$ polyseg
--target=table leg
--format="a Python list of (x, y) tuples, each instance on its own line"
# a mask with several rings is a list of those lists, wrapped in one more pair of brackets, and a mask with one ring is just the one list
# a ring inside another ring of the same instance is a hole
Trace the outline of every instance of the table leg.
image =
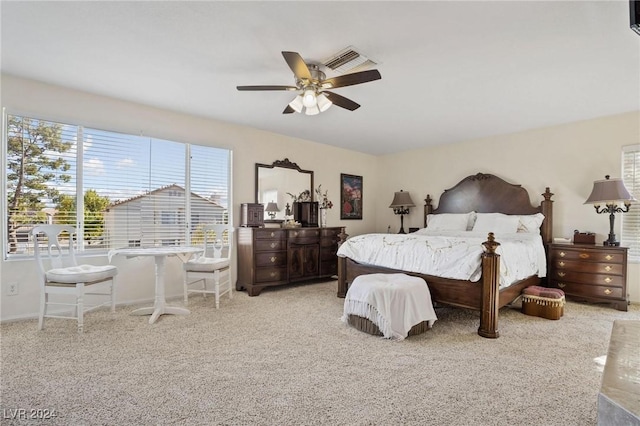
[(188, 315), (190, 311), (184, 308), (167, 306), (165, 298), (165, 287), (164, 278), (165, 260), (166, 256), (160, 255), (155, 257), (155, 270), (156, 274), (155, 289), (155, 299), (153, 307), (147, 307), (138, 309), (133, 311), (131, 315), (147, 315), (152, 314), (149, 320), (149, 324), (153, 324), (161, 315), (165, 314), (184, 315)]

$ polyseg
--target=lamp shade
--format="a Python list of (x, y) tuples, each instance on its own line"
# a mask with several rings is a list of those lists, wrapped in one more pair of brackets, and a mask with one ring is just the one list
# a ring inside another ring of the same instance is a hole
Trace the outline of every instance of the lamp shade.
[(409, 193), (401, 191), (395, 192), (393, 200), (389, 208), (410, 207), (414, 207), (415, 205), (411, 198)]
[(317, 105), (313, 105), (315, 106), (307, 107), (305, 109), (305, 115), (316, 115), (320, 112)]
[(289, 103), (289, 105), (295, 112), (300, 113), (302, 112), (303, 104), (303, 100), (302, 95), (298, 95), (293, 101)]
[(317, 104), (317, 100), (315, 91), (311, 89), (306, 89), (303, 94), (303, 97), (302, 101), (304, 106), (308, 108), (315, 107)]
[(317, 96), (317, 104), (320, 111), (321, 112), (325, 112), (332, 104), (332, 102), (322, 93)]
[(600, 180), (594, 181), (592, 192), (584, 204), (614, 204), (621, 201), (627, 203), (631, 201), (637, 201), (629, 192), (624, 185), (622, 179), (618, 178), (611, 179), (608, 174), (604, 180)]
[(265, 210), (267, 212), (279, 212), (280, 210), (278, 207), (277, 203), (273, 202), (269, 202), (266, 207)]

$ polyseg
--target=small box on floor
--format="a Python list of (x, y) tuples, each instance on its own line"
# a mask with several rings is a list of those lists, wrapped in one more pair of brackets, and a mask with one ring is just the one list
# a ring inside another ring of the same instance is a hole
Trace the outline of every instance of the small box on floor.
[(565, 296), (563, 290), (552, 288), (547, 288), (539, 286), (532, 286), (524, 289), (522, 293), (522, 312), (527, 315), (535, 316), (553, 320), (558, 320), (564, 315)]

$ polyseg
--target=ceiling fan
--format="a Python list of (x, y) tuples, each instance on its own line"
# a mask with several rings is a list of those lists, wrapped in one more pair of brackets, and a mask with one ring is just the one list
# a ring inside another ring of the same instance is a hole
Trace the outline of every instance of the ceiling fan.
[(289, 114), (295, 112), (300, 113), (304, 110), (306, 115), (315, 115), (325, 111), (333, 104), (345, 109), (353, 111), (360, 107), (359, 104), (345, 97), (326, 90), (364, 83), (381, 79), (380, 72), (374, 69), (346, 74), (327, 79), (325, 73), (319, 69), (319, 65), (307, 64), (297, 52), (282, 51), (282, 55), (294, 74), (295, 78), (295, 86), (265, 85), (237, 86), (238, 91), (298, 91), (299, 93), (293, 101), (284, 109), (283, 114)]

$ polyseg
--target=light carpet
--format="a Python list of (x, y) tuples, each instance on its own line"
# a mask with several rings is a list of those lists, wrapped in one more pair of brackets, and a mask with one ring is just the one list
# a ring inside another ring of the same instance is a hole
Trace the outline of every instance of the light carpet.
[[(461, 425), (595, 425), (601, 375), (594, 358), (605, 355), (614, 319), (640, 319), (640, 307), (634, 306), (626, 313), (611, 308), (567, 302), (564, 317), (556, 321), (526, 316), (515, 305), (500, 310), (499, 339), (485, 339), (476, 334), (479, 323), (478, 312), (451, 308), (436, 308), (438, 319), (430, 331), (398, 342), (366, 334), (340, 322), (344, 300), (336, 297), (337, 281), (265, 290), (258, 298), (235, 292), (232, 301), (224, 296), (217, 311), (212, 297), (191, 296), (188, 316), (163, 315), (157, 323), (150, 325), (147, 317), (129, 315), (137, 306), (119, 307), (114, 315), (104, 309), (85, 315), (85, 334), (77, 335), (75, 321), (48, 319), (44, 331), (37, 331), (37, 320), (1, 324), (1, 424), (98, 425)], [(57, 416), (47, 421), (10, 418), (15, 409), (24, 409), (28, 417), (32, 409), (53, 410)]]

